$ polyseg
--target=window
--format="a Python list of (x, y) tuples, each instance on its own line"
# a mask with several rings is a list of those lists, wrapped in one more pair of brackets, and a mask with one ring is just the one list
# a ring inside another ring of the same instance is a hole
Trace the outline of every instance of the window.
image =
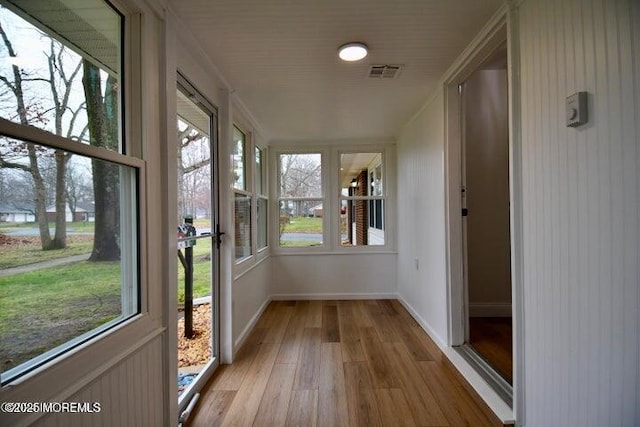
[(268, 245), (268, 204), (266, 180), (266, 168), (264, 152), (260, 147), (255, 147), (255, 182), (256, 204), (257, 230), (257, 250), (265, 249)]
[(235, 246), (235, 260), (239, 261), (249, 257), (253, 254), (252, 247), (252, 194), (247, 187), (246, 170), (246, 151), (247, 139), (244, 133), (234, 126), (233, 137), (233, 173), (234, 199)]
[(340, 240), (342, 246), (362, 246), (385, 245), (385, 235), (384, 216), (385, 199), (383, 169), (382, 161), (383, 157), (381, 152), (360, 152), (356, 153), (340, 153), (340, 180), (341, 184), (340, 207)]
[[(0, 9), (0, 24), (6, 37), (0, 45), (0, 117), (19, 126), (11, 126), (5, 121), (0, 122), (0, 173), (2, 210), (24, 214), (11, 216), (11, 232), (1, 234), (3, 244), (0, 248), (1, 267), (4, 271), (0, 281), (0, 335), (3, 384), (96, 336), (140, 312), (138, 245), (138, 184), (143, 165), (141, 160), (125, 155), (127, 148), (122, 130), (122, 39), (123, 17), (106, 3), (96, 2), (91, 14), (77, 14), (57, 2), (43, 13), (33, 2), (20, 2)], [(59, 265), (41, 264), (42, 260), (58, 260)]]
[(280, 247), (306, 247), (323, 245), (323, 222), (325, 205), (322, 178), (322, 153), (282, 153), (277, 156), (278, 166), (279, 242)]

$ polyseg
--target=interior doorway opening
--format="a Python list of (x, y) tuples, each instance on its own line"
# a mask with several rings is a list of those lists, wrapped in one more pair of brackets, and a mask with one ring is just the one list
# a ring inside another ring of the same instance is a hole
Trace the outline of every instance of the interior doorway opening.
[(512, 307), (510, 212), (509, 166), (509, 133), (507, 56), (506, 43), (502, 43), (460, 86), (462, 161), (462, 179), (461, 194), (463, 213), (462, 219), (464, 255), (464, 274), (467, 314), (465, 330), (465, 342), (482, 362), (486, 363), (496, 375), (494, 379), (510, 398), (510, 388), (513, 384)]
[(515, 179), (510, 98), (511, 60), (507, 40), (506, 17), (501, 17), (483, 37), (447, 81), (446, 91), (447, 221), (449, 260), (449, 343), (461, 358), (461, 368), (469, 370), (474, 386), (493, 409), (512, 417), (520, 372), (516, 363), (518, 343), (514, 327), (517, 323), (518, 311), (512, 304), (518, 291), (514, 278), (518, 270), (511, 271), (518, 242), (511, 235), (511, 221), (517, 221), (513, 210), (515, 195), (511, 188)]

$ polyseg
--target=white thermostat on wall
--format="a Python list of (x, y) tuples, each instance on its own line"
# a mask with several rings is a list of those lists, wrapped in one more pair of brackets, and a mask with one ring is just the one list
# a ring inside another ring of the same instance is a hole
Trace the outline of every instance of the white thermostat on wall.
[(588, 119), (588, 114), (587, 101), (588, 97), (587, 92), (578, 92), (568, 97), (567, 96), (566, 104), (567, 122), (567, 126), (572, 127), (577, 127), (587, 123)]

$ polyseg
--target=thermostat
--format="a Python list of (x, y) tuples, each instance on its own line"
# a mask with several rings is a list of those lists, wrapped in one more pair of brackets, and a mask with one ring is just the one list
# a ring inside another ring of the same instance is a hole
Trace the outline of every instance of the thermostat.
[(588, 119), (588, 101), (587, 103), (588, 96), (587, 92), (578, 92), (566, 98), (567, 127), (577, 127), (587, 123)]

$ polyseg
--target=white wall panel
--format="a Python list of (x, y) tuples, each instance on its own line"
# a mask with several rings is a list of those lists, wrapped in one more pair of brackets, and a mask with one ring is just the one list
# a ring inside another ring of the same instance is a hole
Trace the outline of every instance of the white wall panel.
[(447, 343), (447, 298), (446, 267), (444, 158), (444, 103), (441, 89), (427, 105), (404, 129), (399, 139), (397, 148), (398, 166), (398, 294), (422, 320), (441, 343)]
[(162, 336), (159, 335), (70, 397), (65, 398), (65, 402), (98, 402), (102, 406), (99, 413), (69, 413), (51, 414), (40, 419), (35, 425), (51, 427), (96, 426), (100, 425), (109, 426), (163, 426), (164, 403), (163, 396), (167, 385), (164, 383), (162, 366), (163, 354)]
[(269, 296), (269, 288), (271, 280), (271, 258), (267, 258), (235, 279), (233, 284), (232, 311), (232, 318), (234, 350), (237, 350), (238, 345), (253, 326), (253, 322), (259, 317), (260, 311), (268, 300)]
[(271, 288), (271, 294), (274, 299), (283, 298), (294, 298), (307, 299), (324, 297), (329, 298), (381, 297), (395, 295), (396, 291), (396, 254), (340, 254), (328, 255), (294, 255), (272, 256), (273, 276)]
[[(633, 1), (526, 0), (519, 8), (522, 72), (522, 132), (524, 227), (525, 398), (526, 426), (637, 426), (640, 422), (640, 350), (639, 234), (640, 88), (640, 47), (638, 3)], [(577, 129), (565, 127), (565, 97), (578, 91), (589, 92), (589, 123)]]

